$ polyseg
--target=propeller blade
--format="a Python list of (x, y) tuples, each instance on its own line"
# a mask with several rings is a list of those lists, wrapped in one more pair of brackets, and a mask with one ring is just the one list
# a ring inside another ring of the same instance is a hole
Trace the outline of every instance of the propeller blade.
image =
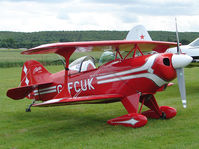
[(184, 108), (186, 108), (186, 102), (187, 104), (186, 97), (186, 90), (185, 86), (184, 71), (184, 67), (188, 65), (193, 59), (193, 58), (187, 55), (182, 55), (180, 50), (179, 43), (178, 29), (177, 24), (177, 18), (175, 18), (176, 29), (176, 33), (177, 47), (177, 54), (179, 55), (175, 55), (171, 58), (173, 58), (173, 67), (176, 69), (178, 82), (179, 89), (181, 96), (182, 103)]
[(183, 107), (186, 108), (186, 91), (185, 86), (184, 71), (184, 67), (191, 63), (191, 62), (193, 59), (193, 58), (187, 55), (181, 54), (174, 54), (172, 57), (172, 64), (173, 66), (176, 70), (178, 82), (179, 89), (181, 96)]
[(186, 97), (186, 92), (185, 85), (184, 72), (184, 68), (177, 68), (176, 70), (177, 74), (178, 84), (181, 97), (182, 103), (184, 108), (186, 108), (186, 102), (187, 104)]
[(191, 62), (193, 59), (193, 58), (187, 55), (181, 54), (174, 54), (172, 57), (172, 64), (175, 69), (176, 69), (178, 82), (179, 89), (181, 96), (183, 107), (186, 108), (186, 91), (185, 86), (184, 71), (184, 67), (191, 63)]
[(175, 18), (176, 29), (176, 33), (177, 47), (177, 53), (180, 54), (181, 52), (179, 46), (179, 40), (178, 31), (177, 22), (177, 18)]

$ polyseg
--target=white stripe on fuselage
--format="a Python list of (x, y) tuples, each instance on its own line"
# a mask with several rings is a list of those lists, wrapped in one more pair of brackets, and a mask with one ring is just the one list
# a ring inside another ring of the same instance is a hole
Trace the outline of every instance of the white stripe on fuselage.
[[(51, 87), (40, 89), (39, 90), (39, 92), (45, 91), (49, 90), (54, 89), (57, 87), (55, 86), (51, 86)], [(38, 90), (34, 90), (34, 93), (37, 93), (38, 91)]]
[(146, 78), (150, 79), (156, 83), (159, 87), (165, 84), (167, 82), (157, 76), (153, 74), (149, 73), (142, 73), (144, 74), (131, 75), (122, 77), (118, 77), (116, 78), (110, 79), (99, 81), (96, 83), (101, 84), (113, 82), (119, 81), (132, 79), (139, 78)]
[(50, 86), (52, 87), (42, 88), (44, 89), (40, 89), (38, 90), (40, 91), (36, 90), (33, 91), (35, 96), (40, 95), (51, 93), (57, 92), (56, 87), (57, 86)]
[[(153, 74), (153, 70), (152, 67), (156, 58), (159, 54), (155, 54), (151, 56), (150, 56), (147, 61), (143, 66), (133, 69), (120, 72), (115, 73), (102, 76), (96, 77), (98, 85), (99, 84), (101, 84), (113, 82), (126, 80), (138, 78), (147, 78), (151, 80), (157, 84), (160, 87), (165, 84), (166, 84), (166, 81), (165, 81), (159, 77), (157, 75)], [(135, 75), (131, 74), (132, 73), (140, 72), (145, 70), (149, 71), (146, 73), (137, 74)], [(120, 76), (122, 75), (128, 75), (126, 76)], [(106, 79), (109, 78), (111, 79)], [(129, 75), (130, 73), (131, 75)], [(112, 77), (114, 78), (111, 78)]]
[(117, 76), (124, 75), (137, 72), (145, 70), (149, 69), (147, 70), (152, 73), (154, 72), (151, 72), (151, 69), (153, 68), (151, 68), (156, 58), (159, 54), (155, 54), (151, 56), (150, 56), (147, 61), (143, 66), (133, 69), (120, 72), (112, 74), (110, 74), (102, 76), (96, 77), (98, 79), (103, 79)]
[(51, 90), (43, 92), (36, 93), (34, 94), (35, 96), (45, 94), (57, 92), (57, 91), (58, 90), (55, 89)]

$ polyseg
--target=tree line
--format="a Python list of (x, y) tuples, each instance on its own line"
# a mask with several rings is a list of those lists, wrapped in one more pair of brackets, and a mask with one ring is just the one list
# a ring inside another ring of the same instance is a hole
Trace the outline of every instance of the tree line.
[[(24, 32), (16, 32), (4, 31), (0, 31), (0, 48), (30, 48), (38, 46), (42, 44), (52, 43), (57, 42), (63, 42), (84, 41), (90, 41), (111, 40), (121, 40), (125, 39), (126, 35), (127, 35), (128, 31), (50, 31), (32, 32), (28, 33)], [(174, 42), (176, 41), (176, 37), (175, 32), (159, 31), (148, 31), (151, 36), (153, 40), (162, 41), (169, 41)], [(194, 40), (194, 39), (199, 37), (199, 32), (180, 32), (179, 34), (180, 42), (183, 44), (187, 44)]]

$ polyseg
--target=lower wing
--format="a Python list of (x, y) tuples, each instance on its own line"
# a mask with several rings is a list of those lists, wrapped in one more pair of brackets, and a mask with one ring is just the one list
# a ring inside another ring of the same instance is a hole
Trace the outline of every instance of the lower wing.
[(40, 103), (32, 105), (36, 107), (40, 107), (57, 106), (69, 105), (80, 104), (89, 104), (104, 103), (108, 103), (120, 101), (123, 97), (122, 95), (114, 94), (109, 94), (105, 95), (94, 95), (90, 96), (74, 97), (65, 98), (53, 99)]

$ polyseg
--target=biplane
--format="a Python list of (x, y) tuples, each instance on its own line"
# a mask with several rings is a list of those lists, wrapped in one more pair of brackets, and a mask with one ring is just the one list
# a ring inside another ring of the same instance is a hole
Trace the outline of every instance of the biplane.
[[(9, 89), (7, 92), (7, 96), (15, 100), (26, 98), (34, 100), (33, 102), (26, 111), (30, 111), (30, 107), (41, 107), (58, 106), (82, 104), (99, 104), (106, 103), (121, 102), (127, 111), (127, 114), (107, 121), (108, 124), (113, 125), (121, 125), (134, 128), (144, 126), (147, 122), (147, 118), (162, 119), (160, 118), (167, 119), (174, 117), (176, 114), (176, 109), (168, 106), (159, 106), (154, 95), (156, 92), (164, 90), (170, 81), (176, 78), (176, 70), (180, 69), (189, 64), (193, 60), (190, 56), (182, 54), (165, 53), (161, 53), (144, 55), (142, 51), (163, 50), (177, 46), (177, 43), (170, 42), (150, 41), (115, 40), (117, 41), (102, 41), (80, 42), (75, 42), (57, 43), (42, 45), (22, 52), (22, 54), (28, 55), (35, 54), (45, 54), (54, 53), (63, 56), (65, 59), (65, 70), (53, 74), (47, 71), (39, 62), (32, 60), (25, 62), (22, 69), (21, 79), (21, 83), (20, 87)], [(69, 64), (69, 59), (74, 52), (93, 51), (103, 51), (108, 49), (111, 50), (115, 53), (111, 55), (114, 58), (98, 67), (95, 66), (93, 58), (89, 56), (83, 57)], [(181, 100), (185, 108), (186, 105), (186, 98)], [(143, 104), (150, 109), (142, 111)], [(180, 83), (180, 87), (185, 90), (184, 83)], [(123, 51), (127, 51), (126, 55), (123, 55)], [(183, 90), (181, 94), (186, 94)]]

